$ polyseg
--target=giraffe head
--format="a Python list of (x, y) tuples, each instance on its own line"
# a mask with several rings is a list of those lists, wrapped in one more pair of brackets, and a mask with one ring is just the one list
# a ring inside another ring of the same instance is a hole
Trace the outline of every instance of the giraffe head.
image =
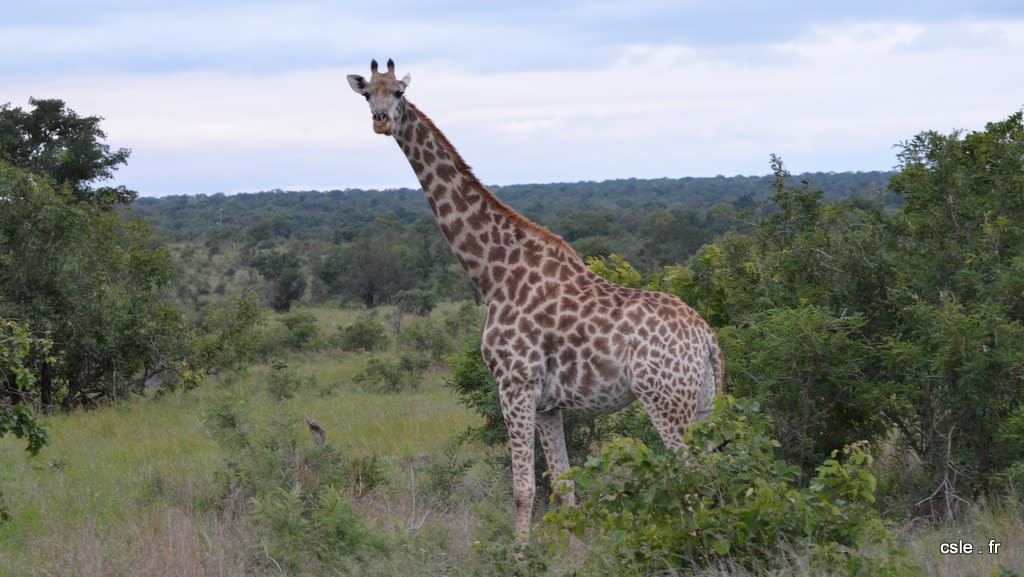
[(378, 65), (375, 59), (371, 61), (371, 76), (369, 82), (362, 76), (353, 74), (347, 76), (348, 82), (355, 92), (365, 97), (370, 106), (373, 122), (373, 128), (376, 133), (388, 135), (394, 134), (397, 123), (401, 118), (404, 104), (404, 92), (412, 80), (408, 73), (400, 81), (395, 76), (393, 60), (389, 59), (387, 63), (387, 71), (383, 73), (378, 72)]

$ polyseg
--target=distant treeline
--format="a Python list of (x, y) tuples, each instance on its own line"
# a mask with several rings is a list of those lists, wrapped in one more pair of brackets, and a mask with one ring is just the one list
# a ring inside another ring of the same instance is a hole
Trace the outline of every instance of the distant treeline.
[[(404, 225), (428, 214), (428, 207), (420, 190), (403, 188), (386, 190), (270, 191), (253, 193), (140, 197), (132, 205), (135, 213), (148, 219), (157, 234), (166, 238), (185, 238), (212, 232), (221, 227), (247, 228), (260, 224), (276, 235), (328, 238), (341, 231), (370, 223), (383, 214), (394, 213)], [(643, 215), (657, 209), (681, 212), (703, 212), (716, 205), (725, 204), (739, 210), (752, 207), (770, 196), (773, 176), (767, 175), (699, 178), (623, 179), (598, 182), (586, 181), (572, 183), (528, 184), (490, 187), (500, 198), (531, 219), (557, 230), (558, 223), (573, 213), (610, 211), (626, 218), (628, 214)], [(806, 173), (796, 178), (825, 191), (828, 200), (876, 195), (887, 186), (894, 172)]]

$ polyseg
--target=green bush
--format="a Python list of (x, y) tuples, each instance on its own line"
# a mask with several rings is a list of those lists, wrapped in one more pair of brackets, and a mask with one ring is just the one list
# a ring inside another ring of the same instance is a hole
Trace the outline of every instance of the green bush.
[(252, 518), (260, 529), (267, 555), (281, 568), (292, 574), (317, 566), (325, 570), (341, 570), (386, 550), (386, 542), (371, 531), (344, 494), (332, 485), (319, 490), (315, 495), (307, 495), (297, 488), (287, 489), (279, 487), (269, 493), (254, 498)]
[(399, 313), (420, 316), (425, 316), (429, 315), (436, 305), (437, 296), (432, 292), (421, 289), (411, 289), (397, 292), (392, 298), (392, 302), (396, 305)]
[(729, 563), (760, 572), (769, 571), (781, 548), (804, 552), (816, 568), (852, 575), (901, 575), (907, 568), (891, 534), (872, 507), (876, 482), (870, 468), (872, 459), (864, 444), (855, 444), (835, 453), (817, 468), (817, 475), (803, 488), (795, 486), (800, 470), (775, 457), (779, 444), (770, 435), (771, 426), (755, 402), (722, 395), (710, 420), (693, 426), (688, 437), (689, 446), (678, 453), (656, 452), (629, 438), (614, 441), (598, 456), (567, 474), (583, 492), (580, 507), (549, 513), (545, 520), (582, 538), (589, 536), (606, 555), (595, 555), (604, 561), (609, 556), (624, 569), (650, 573), (670, 568), (689, 569)]
[(354, 380), (370, 392), (393, 394), (408, 389), (414, 389), (418, 387), (421, 375), (429, 363), (427, 360), (413, 356), (403, 355), (396, 361), (378, 357), (372, 357), (367, 362), (366, 368), (355, 376)]
[(266, 569), (295, 575), (346, 574), (351, 566), (388, 553), (389, 538), (371, 530), (352, 505), (350, 493), (360, 494), (385, 482), (384, 465), (375, 457), (347, 460), (332, 445), (297, 444), (292, 432), (300, 418), (289, 414), (282, 404), (271, 423), (261, 424), (251, 415), (244, 400), (227, 396), (208, 412), (204, 420), (212, 435), (224, 449), (225, 459), (218, 474), (224, 485), (222, 493), (225, 507), (236, 507), (238, 495), (246, 496), (251, 506), (237, 512), (249, 517), (260, 539), (253, 561), (272, 566)]
[(288, 366), (285, 362), (278, 360), (274, 360), (271, 365), (272, 371), (269, 375), (267, 381), (267, 389), (273, 399), (276, 400), (291, 399), (304, 385), (312, 385), (313, 378), (302, 379), (295, 371), (288, 370)]
[[(194, 369), (200, 373), (223, 370), (244, 368), (256, 360), (259, 354), (258, 330), (265, 322), (265, 313), (259, 306), (259, 298), (253, 293), (246, 293), (241, 296), (219, 305), (213, 305), (206, 310), (200, 328), (201, 335), (196, 338), (192, 345), (192, 354)], [(193, 376), (192, 380), (199, 380), (199, 376)]]
[(401, 346), (417, 355), (421, 355), (433, 362), (439, 362), (452, 351), (452, 339), (443, 328), (426, 318), (414, 318), (404, 324), (398, 337), (398, 341)]
[(872, 350), (862, 337), (866, 320), (859, 314), (836, 315), (822, 306), (768, 309), (753, 315), (748, 323), (738, 327), (722, 327), (719, 334), (726, 357), (729, 361), (730, 393), (757, 399), (772, 417), (776, 437), (781, 443), (781, 455), (787, 462), (799, 465), (806, 476), (812, 476), (817, 465), (831, 453), (854, 440), (880, 438), (886, 429), (882, 415), (890, 402), (890, 390), (867, 376), (874, 360)]
[(282, 323), (288, 328), (287, 346), (293, 350), (299, 351), (316, 348), (319, 330), (316, 324), (317, 318), (313, 313), (306, 311), (292, 313), (286, 316), (282, 317)]
[(383, 324), (376, 320), (371, 313), (360, 317), (350, 325), (339, 328), (339, 344), (342, 349), (348, 351), (377, 351), (386, 349), (390, 345), (390, 340), (387, 334), (387, 329)]

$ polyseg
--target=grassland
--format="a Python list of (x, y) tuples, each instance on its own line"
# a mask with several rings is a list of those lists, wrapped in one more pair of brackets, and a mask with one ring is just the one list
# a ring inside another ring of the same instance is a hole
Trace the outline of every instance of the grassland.
[[(282, 357), (299, 386), (290, 397), (278, 398), (267, 392), (272, 368), (263, 365), (211, 377), (197, 390), (142, 396), (119, 404), (46, 417), (53, 443), (32, 459), (15, 439), (0, 439), (0, 488), (12, 517), (0, 526), (0, 576), (221, 576), (307, 574), (413, 575), (424, 574), (455, 576), (517, 574), (506, 545), (510, 535), (511, 506), (507, 473), (493, 462), (502, 451), (456, 442), (462, 432), (479, 422), (443, 385), (444, 374), (437, 367), (426, 373), (417, 387), (393, 395), (370, 392), (354, 382), (370, 353), (328, 350), (283, 353)], [(237, 482), (249, 454), (224, 441), (215, 420), (226, 411), (238, 421), (232, 425), (256, 447), (294, 448), (273, 454), (282, 477), (298, 484), (302, 476), (288, 476), (289, 471), (304, 472), (313, 442), (304, 417), (314, 418), (328, 433), (328, 445), (345, 461), (341, 487), (369, 532), (383, 536), (382, 552), (341, 572), (291, 572), (275, 559), (264, 529), (252, 514), (257, 495)], [(1024, 574), (1024, 514), (1019, 503), (981, 504), (954, 524), (938, 525), (902, 520), (897, 530), (921, 575), (1004, 576)], [(353, 320), (355, 312), (327, 309), (315, 311), (323, 335)], [(805, 561), (780, 551), (777, 575), (811, 576)], [(980, 554), (942, 554), (944, 543), (970, 542)], [(565, 574), (575, 566), (563, 560), (536, 574)], [(704, 575), (747, 575), (741, 568), (709, 568)], [(583, 554), (601, 555), (584, 543)], [(998, 555), (991, 551), (990, 542), (999, 543)]]
[[(313, 444), (304, 417), (313, 418), (328, 434), (328, 444), (352, 462), (373, 464), (379, 490), (352, 496), (381, 531), (393, 533), (396, 526), (422, 526), (432, 514), (421, 500), (418, 511), (409, 510), (404, 490), (417, 491), (409, 481), (425, 463), (454, 459), (457, 436), (478, 421), (443, 387), (442, 374), (427, 373), (415, 390), (389, 395), (367, 392), (352, 379), (365, 365), (368, 353), (335, 351), (282, 353), (292, 376), (300, 385), (290, 398), (276, 399), (266, 393), (271, 369), (265, 365), (209, 378), (199, 389), (163, 395), (152, 394), (115, 405), (46, 417), (52, 442), (38, 457), (30, 459), (14, 438), (0, 439), (0, 487), (12, 518), (0, 525), (0, 575), (252, 575), (254, 556), (259, 556), (259, 539), (247, 519), (248, 496), (230, 494), (226, 464), (239, 457), (218, 439), (210, 420), (227, 406), (254, 435), (284, 436), (276, 441), (301, 447)], [(316, 310), (323, 335), (354, 317), (351, 311)], [(457, 448), (466, 456), (481, 452), (477, 447)]]
[[(0, 527), (0, 575), (243, 575), (254, 552), (246, 541), (255, 538), (239, 517), (246, 504), (223, 505), (225, 449), (213, 439), (206, 420), (212, 407), (230, 398), (257, 429), (274, 420), (290, 423), (296, 444), (312, 444), (303, 416), (311, 416), (329, 433), (328, 441), (352, 458), (380, 456), (385, 473), (401, 485), (415, 461), (444, 459), (457, 436), (476, 420), (447, 392), (435, 385), (395, 396), (348, 390), (325, 396), (323, 388), (312, 388), (282, 402), (269, 402), (259, 389), (266, 370), (257, 368), (244, 375), (211, 381), (203, 390), (135, 400), (120, 405), (48, 418), (53, 443), (38, 458), (27, 458), (20, 444), (10, 439), (0, 440), (0, 484), (13, 517)], [(374, 499), (397, 500), (381, 491), (360, 504), (371, 512), (388, 506)], [(298, 372), (316, 371), (317, 357), (309, 357)], [(405, 522), (382, 515), (381, 525)]]

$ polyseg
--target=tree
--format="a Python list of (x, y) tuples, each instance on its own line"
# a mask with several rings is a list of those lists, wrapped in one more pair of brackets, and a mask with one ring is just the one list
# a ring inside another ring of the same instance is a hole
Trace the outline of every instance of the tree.
[(1024, 454), (1020, 441), (1024, 432), (1024, 309), (1024, 232), (1018, 224), (1024, 220), (1024, 118), (1020, 111), (1003, 121), (988, 123), (984, 131), (948, 133), (923, 132), (904, 144), (898, 155), (902, 170), (893, 178), (892, 187), (907, 203), (894, 222), (893, 265), (896, 271), (888, 304), (895, 312), (896, 326), (880, 348), (885, 377), (900, 394), (902, 402), (889, 413), (907, 445), (923, 460), (929, 476), (925, 504), (946, 515), (954, 514), (961, 497), (987, 491), (1007, 481), (1019, 483)]
[(29, 102), (35, 109), (26, 112), (20, 108), (11, 108), (9, 103), (0, 105), (0, 159), (26, 171), (52, 178), (57, 186), (69, 185), (76, 199), (108, 207), (129, 204), (138, 194), (123, 187), (90, 188), (95, 183), (110, 179), (119, 166), (126, 163), (131, 151), (124, 147), (112, 152), (109, 146), (101, 142), (107, 135), (98, 127), (103, 118), (95, 116), (82, 117), (68, 108), (63, 100), (30, 98)]
[[(907, 266), (900, 268), (902, 282), (917, 295), (928, 296), (933, 303), (941, 290), (949, 291), (961, 303), (976, 299), (998, 298), (1005, 303), (1020, 292), (1019, 271), (1006, 267), (1024, 252), (1024, 230), (1018, 224), (1024, 220), (1024, 121), (1024, 113), (1018, 112), (1003, 121), (988, 123), (985, 130), (965, 134), (959, 131), (946, 135), (931, 131), (921, 133), (903, 144), (898, 155), (901, 170), (892, 180), (891, 188), (907, 202), (896, 223), (904, 240), (900, 255), (905, 256)], [(908, 265), (922, 261), (929, 263), (927, 267)], [(1021, 311), (1021, 304), (1014, 304), (1014, 311)], [(1016, 319), (1024, 319), (1018, 312)]]
[(93, 403), (103, 398), (118, 397), (143, 388), (146, 378), (175, 365), (183, 357), (189, 335), (179, 311), (162, 303), (161, 292), (174, 275), (168, 251), (149, 248), (149, 228), (129, 214), (79, 200), (69, 184), (58, 188), (49, 177), (33, 176), (4, 162), (0, 166), (0, 317), (21, 319), (52, 341), (52, 364), (33, 357), (25, 365), (36, 376), (33, 388), (24, 395), (46, 406), (60, 404), (66, 407)]
[(701, 247), (710, 238), (708, 233), (694, 225), (695, 214), (686, 215), (663, 209), (654, 209), (644, 217), (639, 236), (642, 243), (642, 258), (650, 265), (667, 265), (683, 263)]
[(388, 243), (376, 238), (365, 238), (345, 246), (336, 248), (322, 259), (317, 267), (316, 274), (331, 293), (340, 295), (343, 300), (357, 300), (370, 307), (386, 303), (398, 292), (412, 287), (413, 281), (407, 269), (403, 267), (403, 255), (401, 247)]
[(302, 270), (301, 261), (295, 250), (285, 252), (268, 252), (257, 255), (252, 262), (252, 266), (271, 284), (270, 305), (276, 312), (288, 312), (293, 302), (301, 298), (305, 292), (307, 285), (306, 277)]
[[(45, 430), (35, 419), (31, 410), (22, 404), (10, 404), (9, 400), (21, 400), (23, 391), (30, 390), (36, 378), (25, 365), (28, 358), (33, 355), (47, 355), (51, 343), (45, 339), (33, 335), (27, 327), (10, 319), (0, 318), (0, 384), (6, 394), (0, 396), (0, 439), (8, 432), (27, 441), (26, 450), (32, 455), (36, 455), (44, 445), (49, 443), (49, 437)], [(0, 519), (5, 515), (0, 502)]]

